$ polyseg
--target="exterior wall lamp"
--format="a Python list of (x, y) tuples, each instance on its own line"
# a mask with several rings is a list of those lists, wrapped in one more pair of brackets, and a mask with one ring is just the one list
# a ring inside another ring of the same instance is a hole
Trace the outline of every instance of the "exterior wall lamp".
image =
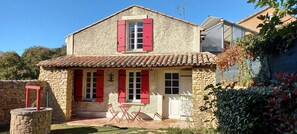
[(109, 76), (108, 79), (109, 82), (114, 82), (114, 75), (115, 74), (111, 73), (107, 76)]

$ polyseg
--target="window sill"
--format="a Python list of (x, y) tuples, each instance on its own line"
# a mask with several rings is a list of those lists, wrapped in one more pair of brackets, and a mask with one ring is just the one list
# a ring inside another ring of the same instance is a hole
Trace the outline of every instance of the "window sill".
[(82, 102), (96, 102), (96, 100), (94, 99), (86, 99), (82, 100)]
[(140, 53), (147, 53), (148, 51), (141, 50), (135, 51), (129, 50), (127, 50), (121, 53), (125, 54), (129, 54)]
[(120, 104), (125, 104), (133, 106), (144, 106), (146, 105), (140, 102), (124, 102), (126, 103), (122, 103)]

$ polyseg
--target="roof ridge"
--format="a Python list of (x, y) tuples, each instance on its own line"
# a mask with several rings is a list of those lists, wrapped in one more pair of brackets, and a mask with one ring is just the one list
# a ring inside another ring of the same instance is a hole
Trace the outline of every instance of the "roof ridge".
[(268, 6), (266, 7), (265, 8), (258, 11), (249, 16), (238, 21), (235, 23), (239, 23), (238, 24), (243, 22), (250, 18), (251, 18), (257, 15), (258, 14), (259, 14), (265, 11), (265, 10), (269, 10), (268, 9), (273, 7)]
[(75, 34), (80, 32), (95, 25), (104, 21), (118, 14), (131, 8), (136, 7), (140, 8), (153, 12), (164, 16), (170, 18), (183, 22), (189, 24), (196, 26), (200, 26), (199, 25), (185, 20), (174, 17), (161, 12), (159, 12), (155, 10), (153, 10), (149, 8), (135, 4), (134, 4), (132, 5), (131, 5), (127, 7), (112, 14), (102, 19), (91, 24), (84, 27), (69, 34), (67, 36)]

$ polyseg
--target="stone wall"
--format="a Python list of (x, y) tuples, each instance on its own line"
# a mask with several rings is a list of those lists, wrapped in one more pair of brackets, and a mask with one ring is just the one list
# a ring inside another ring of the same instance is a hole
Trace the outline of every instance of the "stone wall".
[[(43, 87), (43, 89), (41, 93), (41, 106), (46, 106), (46, 91), (45, 89), (47, 86), (46, 82), (43, 82), (35, 80), (4, 80), (0, 81), (0, 125), (4, 125), (9, 124), (10, 120), (10, 110), (17, 108), (21, 108), (25, 107), (25, 95), (26, 91), (25, 88), (26, 84), (41, 86)], [(30, 93), (30, 103), (32, 104), (36, 98), (36, 92), (32, 91)]]
[(49, 97), (49, 107), (53, 108), (53, 121), (65, 121), (70, 120), (71, 116), (72, 103), (73, 79), (74, 72), (73, 70), (63, 69), (48, 69), (40, 68), (40, 71), (39, 80), (45, 81), (48, 83)]
[(213, 127), (211, 128), (216, 128), (217, 124), (216, 120), (213, 115), (213, 111), (210, 110), (206, 111), (202, 111), (198, 108), (201, 106), (203, 106), (204, 100), (203, 102), (204, 95), (206, 95), (210, 92), (205, 90), (204, 90), (207, 85), (216, 83), (216, 79), (215, 66), (211, 66), (213, 67), (201, 67), (193, 68), (192, 73), (192, 82), (193, 102), (193, 119), (195, 127), (203, 127), (208, 128)]
[(51, 122), (52, 112), (52, 108), (43, 108), (39, 111), (34, 110), (36, 109), (28, 108), (18, 108), (20, 109), (15, 109), (11, 110), (11, 117), (10, 130), (10, 134), (49, 134), (51, 130)]

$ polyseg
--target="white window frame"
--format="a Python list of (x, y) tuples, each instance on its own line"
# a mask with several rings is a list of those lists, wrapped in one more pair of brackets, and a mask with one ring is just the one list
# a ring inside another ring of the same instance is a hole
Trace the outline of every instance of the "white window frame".
[[(163, 88), (164, 94), (169, 95), (179, 95), (181, 91), (181, 87), (180, 89), (181, 86), (181, 82), (180, 71), (165, 71), (163, 76), (164, 80), (163, 78), (164, 82), (164, 90)], [(170, 87), (171, 89), (171, 93), (170, 94), (166, 94), (166, 88), (168, 88), (166, 85), (166, 78), (165, 77), (166, 73), (170, 73), (170, 74), (174, 73), (178, 73), (178, 86), (173, 86), (173, 82), (171, 77), (171, 87)], [(173, 94), (173, 90), (172, 89), (174, 88), (178, 88), (178, 94)]]
[[(96, 92), (94, 93), (93, 92), (92, 88), (93, 89), (94, 88), (93, 85), (95, 83), (96, 85), (96, 81), (94, 83), (93, 79), (94, 80), (95, 77), (96, 79), (96, 70), (85, 70), (83, 74), (83, 88), (84, 86), (83, 90), (84, 89), (83, 93), (84, 95), (83, 97), (85, 101), (95, 101), (96, 99), (97, 98), (93, 98), (93, 94), (94, 94), (96, 94)], [(87, 73), (91, 73), (90, 90), (90, 98), (87, 98)], [(95, 87), (95, 91), (96, 91), (96, 87)]]
[[(137, 23), (141, 23), (139, 22), (143, 23), (143, 22), (143, 20), (128, 20), (127, 23), (126, 27), (127, 31), (126, 29), (127, 33), (126, 31), (127, 38), (126, 36), (127, 40), (126, 42), (127, 46), (126, 44), (127, 51), (143, 51), (143, 24), (142, 25), (142, 37), (138, 37), (138, 33), (141, 33), (137, 31), (139, 27), (138, 27)], [(134, 41), (133, 46), (134, 44), (134, 49), (129, 48), (133, 45), (130, 44), (130, 36), (129, 38), (130, 32), (130, 23), (135, 23), (134, 28)], [(137, 47), (138, 41), (138, 39), (142, 39), (142, 47), (140, 48)]]
[[(127, 97), (126, 101), (129, 102), (133, 102), (140, 103), (141, 101), (141, 80), (142, 82), (141, 74), (141, 70), (130, 70), (126, 72), (126, 99)], [(133, 77), (133, 99), (129, 99), (129, 94), (130, 96), (129, 89), (129, 83), (130, 85), (129, 77), (130, 79), (129, 73), (132, 72), (133, 72), (134, 76)], [(139, 72), (140, 74), (140, 84), (139, 82), (140, 86), (140, 91), (139, 96), (140, 94), (140, 99), (136, 99), (136, 94), (137, 96), (136, 89), (136, 83), (137, 85), (136, 80), (136, 72)]]

